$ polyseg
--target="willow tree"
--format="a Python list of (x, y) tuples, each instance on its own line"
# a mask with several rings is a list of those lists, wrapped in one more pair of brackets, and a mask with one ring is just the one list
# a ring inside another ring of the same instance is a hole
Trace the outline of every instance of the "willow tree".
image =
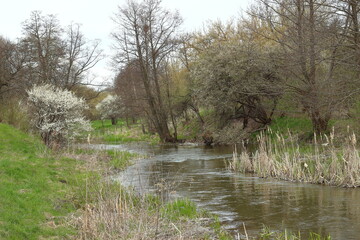
[(169, 129), (167, 112), (163, 102), (161, 87), (161, 80), (160, 76), (166, 60), (175, 49), (179, 43), (176, 39), (176, 34), (183, 20), (177, 12), (172, 12), (162, 8), (160, 0), (145, 0), (141, 2), (130, 0), (123, 6), (118, 8), (118, 12), (113, 19), (117, 26), (117, 31), (113, 33), (117, 54), (114, 59), (116, 63), (124, 65), (135, 61), (139, 64), (141, 80), (146, 94), (146, 98), (149, 106), (150, 118), (161, 140), (167, 142), (176, 140), (171, 134)]

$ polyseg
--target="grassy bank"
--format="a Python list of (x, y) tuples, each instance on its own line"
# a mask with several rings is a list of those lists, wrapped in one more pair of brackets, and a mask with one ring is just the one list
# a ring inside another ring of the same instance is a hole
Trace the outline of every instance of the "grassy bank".
[(179, 199), (172, 202), (162, 202), (160, 198), (152, 195), (141, 196), (109, 179), (115, 169), (122, 169), (131, 163), (132, 159), (140, 156), (124, 152), (104, 151), (72, 150), (64, 152), (52, 152), (45, 147), (38, 138), (27, 135), (7, 125), (0, 124), (0, 163), (1, 167), (0, 176), (0, 239), (47, 239), (51, 238), (70, 239), (212, 239), (230, 239), (228, 235), (223, 232), (214, 218), (204, 211), (199, 211), (191, 201), (184, 199)]
[(0, 188), (0, 239), (30, 239), (49, 238), (53, 236), (62, 237), (66, 237), (74, 234), (74, 229), (65, 225), (63, 219), (69, 212), (75, 211), (77, 205), (69, 199), (74, 197), (75, 189), (84, 179), (81, 173), (78, 169), (78, 163), (74, 160), (66, 158), (59, 158), (52, 155), (38, 139), (27, 135), (7, 125), (0, 124), (0, 177), (1, 181)]

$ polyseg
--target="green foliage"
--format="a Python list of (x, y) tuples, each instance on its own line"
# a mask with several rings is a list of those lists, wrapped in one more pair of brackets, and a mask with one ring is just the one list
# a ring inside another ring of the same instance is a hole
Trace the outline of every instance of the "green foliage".
[(219, 216), (212, 215), (212, 217), (214, 220), (214, 221), (211, 225), (212, 229), (213, 228), (217, 235), (220, 240), (232, 240), (233, 238), (229, 233), (222, 228), (220, 221), (218, 217)]
[(286, 117), (278, 117), (274, 119), (273, 120), (270, 126), (270, 128), (273, 132), (277, 132), (277, 133), (286, 135), (290, 132), (289, 131), (293, 134), (297, 134), (312, 133), (312, 125), (311, 120), (305, 117), (290, 117), (284, 116)]
[(195, 203), (191, 201), (188, 199), (178, 199), (174, 201), (168, 203), (161, 209), (162, 213), (172, 220), (187, 219), (193, 219), (199, 216)]
[(90, 108), (85, 111), (85, 115), (88, 119), (92, 120), (97, 119), (100, 117), (98, 112), (96, 108), (96, 105), (104, 99), (108, 94), (109, 93), (105, 91), (100, 93), (90, 87), (82, 85), (77, 85), (72, 88), (72, 90), (76, 95), (77, 97), (86, 99), (86, 101), (89, 107)]
[(91, 122), (93, 130), (101, 130), (110, 129), (115, 130), (120, 127), (123, 127), (125, 125), (125, 121), (124, 121), (121, 119), (118, 120), (116, 125), (112, 125), (110, 118), (105, 120), (95, 120)]

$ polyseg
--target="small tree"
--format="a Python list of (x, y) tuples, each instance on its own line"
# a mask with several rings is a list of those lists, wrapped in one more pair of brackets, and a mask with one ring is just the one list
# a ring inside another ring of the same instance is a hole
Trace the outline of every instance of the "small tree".
[(90, 122), (84, 118), (82, 113), (87, 107), (84, 99), (78, 98), (70, 91), (61, 89), (52, 85), (46, 84), (47, 85), (34, 86), (31, 90), (27, 91), (30, 114), (34, 128), (39, 131), (45, 144), (52, 147), (59, 144), (64, 144), (67, 140), (72, 139), (77, 136), (82, 132), (91, 130)]
[(119, 97), (111, 95), (109, 95), (104, 99), (98, 104), (97, 103), (96, 109), (100, 112), (101, 118), (102, 119), (111, 119), (112, 125), (116, 125), (118, 117), (119, 118), (123, 114), (124, 110), (124, 108)]

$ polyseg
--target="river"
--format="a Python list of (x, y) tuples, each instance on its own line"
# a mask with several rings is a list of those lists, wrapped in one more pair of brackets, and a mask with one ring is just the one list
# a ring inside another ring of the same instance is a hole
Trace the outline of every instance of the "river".
[(154, 146), (133, 144), (135, 145), (97, 145), (92, 147), (125, 150), (146, 154), (151, 157), (142, 159), (114, 178), (129, 186), (133, 186), (138, 192), (154, 192), (160, 188), (163, 194), (178, 197), (186, 197), (194, 201), (198, 206), (218, 215), (223, 226), (235, 234), (244, 234), (243, 227), (243, 222), (249, 234), (254, 236), (262, 229), (263, 225), (267, 226), (272, 230), (282, 230), (286, 229), (297, 232), (307, 233), (311, 231), (323, 234), (330, 234), (333, 239), (355, 240), (360, 239), (360, 189), (349, 189), (309, 184), (285, 182), (272, 179), (264, 179), (244, 174), (234, 173), (226, 169), (225, 159), (230, 159), (232, 152), (232, 147), (210, 147), (189, 145), (177, 146)]

